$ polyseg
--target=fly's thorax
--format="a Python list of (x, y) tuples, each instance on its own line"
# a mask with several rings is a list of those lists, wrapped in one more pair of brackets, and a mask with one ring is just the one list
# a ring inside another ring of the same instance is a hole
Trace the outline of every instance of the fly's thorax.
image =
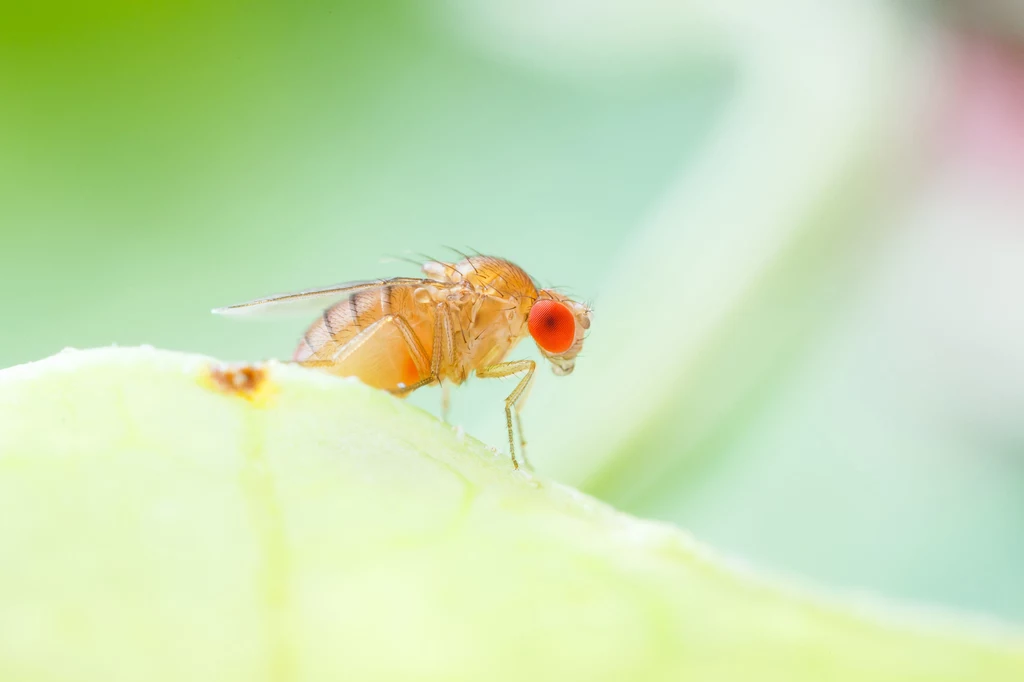
[(517, 340), (527, 333), (525, 325), (528, 311), (538, 296), (538, 290), (532, 278), (521, 268), (510, 261), (490, 256), (476, 255), (453, 264), (430, 260), (422, 266), (423, 273), (432, 279), (447, 284), (443, 294), (450, 307), (458, 308), (465, 329), (496, 326), (503, 316), (507, 335)]
[(483, 367), (501, 362), (525, 334), (525, 311), (529, 305), (521, 305), (514, 300), (474, 291), (470, 301), (456, 311), (455, 343), (461, 349), (461, 364), (467, 374)]
[(535, 298), (538, 290), (531, 277), (521, 268), (510, 261), (488, 256), (474, 256), (454, 264), (452, 271), (449, 275), (450, 281), (465, 282), (481, 293), (504, 298)]

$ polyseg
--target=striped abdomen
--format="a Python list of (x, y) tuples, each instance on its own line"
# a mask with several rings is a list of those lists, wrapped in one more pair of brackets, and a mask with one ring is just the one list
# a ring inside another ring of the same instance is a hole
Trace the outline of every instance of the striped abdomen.
[(312, 365), (340, 376), (355, 376), (372, 387), (394, 390), (411, 385), (429, 374), (429, 367), (421, 371), (399, 326), (392, 322), (380, 324), (372, 330), (373, 325), (389, 314), (399, 315), (408, 323), (423, 349), (428, 365), (432, 350), (434, 325), (434, 312), (429, 304), (417, 304), (413, 297), (414, 287), (390, 285), (375, 290), (357, 292), (328, 309), (308, 329), (293, 355), (295, 362)]

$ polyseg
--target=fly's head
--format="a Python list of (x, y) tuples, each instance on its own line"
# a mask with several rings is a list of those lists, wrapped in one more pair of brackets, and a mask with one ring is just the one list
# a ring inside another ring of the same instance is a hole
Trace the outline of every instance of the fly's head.
[(582, 349), (585, 335), (590, 326), (592, 318), (592, 311), (587, 305), (574, 301), (554, 291), (544, 289), (540, 291), (536, 300), (531, 307), (527, 319), (528, 328), (541, 353), (552, 365), (552, 371), (557, 375), (567, 375), (573, 371), (576, 358)]

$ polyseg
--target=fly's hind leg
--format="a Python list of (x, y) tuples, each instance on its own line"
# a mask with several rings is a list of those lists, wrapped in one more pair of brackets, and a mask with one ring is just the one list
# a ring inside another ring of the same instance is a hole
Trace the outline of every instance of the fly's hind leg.
[(394, 394), (404, 396), (423, 386), (439, 382), (446, 348), (449, 362), (453, 362), (454, 348), (450, 315), (444, 303), (438, 303), (435, 310), (435, 323), (431, 356), (428, 361), (426, 352), (411, 326), (405, 318), (396, 314), (385, 315), (364, 329), (341, 347), (333, 350), (329, 357), (316, 356), (301, 362), (302, 366), (328, 369), (344, 361), (386, 324), (393, 324), (398, 328), (412, 357), (421, 378), (410, 385), (401, 385), (390, 391)]
[(524, 467), (532, 471), (526, 458), (525, 444), (519, 412), (522, 406), (522, 402), (528, 390), (536, 368), (536, 363), (531, 360), (520, 360), (496, 364), (477, 370), (476, 375), (481, 378), (497, 378), (510, 376), (522, 372), (527, 372), (505, 400), (505, 410), (510, 450), (510, 455), (514, 469), (518, 469), (519, 465), (515, 455), (513, 421), (513, 410), (515, 411), (516, 423), (519, 434)]
[[(413, 384), (393, 392), (399, 395), (405, 395), (421, 387), (436, 382), (440, 383), (440, 376), (441, 364), (444, 357), (444, 349), (447, 348), (450, 362), (453, 351), (453, 346), (451, 334), (451, 322), (445, 304), (439, 302), (435, 309), (435, 326), (433, 336), (432, 352), (428, 375)], [(405, 323), (409, 330), (409, 334), (413, 334), (411, 328)], [(424, 358), (427, 354), (420, 348)], [(411, 336), (419, 344), (417, 337)]]
[[(362, 346), (371, 340), (373, 336), (383, 328), (390, 324), (395, 326), (401, 334), (420, 376), (429, 371), (432, 366), (422, 345), (409, 324), (404, 317), (394, 314), (389, 314), (383, 316), (368, 326), (347, 342), (339, 347), (333, 348), (329, 354), (318, 354), (299, 363), (305, 367), (329, 369), (343, 362)], [(417, 388), (421, 382), (416, 383)]]

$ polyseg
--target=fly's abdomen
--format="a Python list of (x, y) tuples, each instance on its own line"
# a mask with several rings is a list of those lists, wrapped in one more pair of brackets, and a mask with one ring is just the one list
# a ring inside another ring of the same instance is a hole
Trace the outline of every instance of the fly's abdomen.
[[(293, 361), (317, 367), (340, 376), (355, 376), (371, 386), (388, 390), (397, 390), (415, 383), (428, 374), (432, 340), (433, 317), (431, 311), (415, 304), (410, 287), (387, 287), (378, 291), (358, 292), (328, 309), (308, 329), (293, 355)], [(410, 330), (419, 341), (418, 347), (411, 347), (406, 330)], [(391, 314), (405, 322), (394, 319), (383, 319)]]

